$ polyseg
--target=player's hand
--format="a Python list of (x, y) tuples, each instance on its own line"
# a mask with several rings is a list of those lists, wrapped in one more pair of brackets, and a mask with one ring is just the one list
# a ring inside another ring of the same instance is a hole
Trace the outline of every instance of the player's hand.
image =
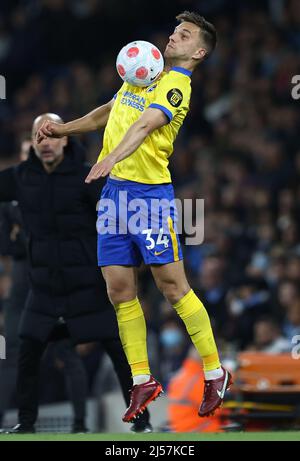
[(89, 174), (88, 175), (85, 180), (86, 183), (89, 183), (101, 177), (104, 177), (108, 175), (111, 171), (116, 163), (114, 158), (110, 155), (109, 155), (101, 161), (100, 162), (95, 164), (91, 169)]
[(66, 134), (63, 132), (64, 126), (64, 124), (61, 124), (53, 121), (47, 120), (46, 119), (38, 130), (36, 134), (36, 139), (38, 144), (39, 143), (44, 139), (48, 137), (56, 138), (60, 138)]

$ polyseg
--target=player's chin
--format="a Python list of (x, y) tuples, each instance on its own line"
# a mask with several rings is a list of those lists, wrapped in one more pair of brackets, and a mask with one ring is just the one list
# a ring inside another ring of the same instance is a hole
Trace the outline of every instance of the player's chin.
[(168, 49), (165, 50), (164, 54), (164, 58), (167, 59), (171, 59), (176, 58), (176, 54), (173, 49), (168, 48)]

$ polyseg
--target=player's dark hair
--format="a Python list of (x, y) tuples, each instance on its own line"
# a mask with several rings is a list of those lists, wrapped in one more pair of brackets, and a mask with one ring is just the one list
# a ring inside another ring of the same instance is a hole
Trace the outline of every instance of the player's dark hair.
[(202, 16), (195, 12), (185, 11), (184, 12), (176, 16), (176, 19), (181, 22), (185, 22), (184, 21), (192, 23), (196, 25), (200, 28), (201, 33), (201, 37), (204, 43), (207, 52), (206, 57), (208, 57), (214, 50), (216, 46), (217, 42), (217, 34), (214, 25), (209, 22)]

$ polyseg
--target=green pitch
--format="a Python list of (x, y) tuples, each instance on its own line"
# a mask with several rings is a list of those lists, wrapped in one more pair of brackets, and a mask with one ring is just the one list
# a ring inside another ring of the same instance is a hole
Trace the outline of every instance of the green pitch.
[(5, 435), (0, 434), (0, 442), (3, 441), (107, 441), (111, 442), (122, 441), (132, 442), (137, 441), (192, 441), (196, 442), (215, 441), (300, 441), (300, 431), (298, 432), (260, 432), (256, 433), (252, 432), (245, 433), (245, 432), (210, 434), (193, 434), (189, 433), (185, 434), (165, 433), (139, 434), (113, 434), (109, 433), (89, 434), (59, 434), (43, 433), (23, 435)]

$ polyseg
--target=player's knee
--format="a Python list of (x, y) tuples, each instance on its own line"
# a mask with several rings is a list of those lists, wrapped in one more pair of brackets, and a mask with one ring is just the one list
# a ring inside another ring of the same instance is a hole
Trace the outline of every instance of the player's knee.
[(158, 287), (166, 299), (173, 305), (177, 303), (179, 301), (187, 294), (190, 289), (188, 283), (184, 283), (176, 281), (170, 281), (166, 282), (161, 282)]
[(132, 300), (133, 299), (137, 296), (136, 289), (121, 282), (119, 284), (117, 283), (111, 285), (107, 285), (107, 293), (111, 303), (114, 305), (119, 304), (123, 302), (127, 302)]

